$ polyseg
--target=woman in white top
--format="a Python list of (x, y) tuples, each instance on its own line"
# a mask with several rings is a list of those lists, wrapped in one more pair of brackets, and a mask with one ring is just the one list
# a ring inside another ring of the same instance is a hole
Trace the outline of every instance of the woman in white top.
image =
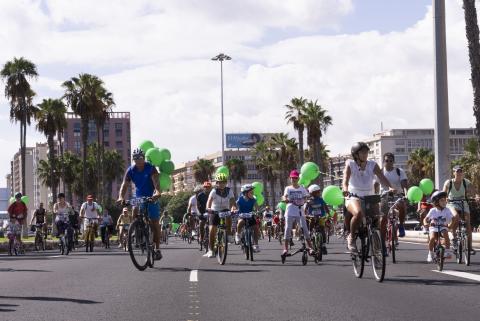
[[(388, 187), (390, 191), (394, 191), (390, 183), (386, 178), (377, 163), (368, 159), (369, 146), (363, 142), (356, 142), (351, 149), (351, 153), (353, 160), (347, 160), (344, 171), (342, 187), (345, 195), (350, 195), (347, 200), (346, 205), (348, 212), (352, 214), (350, 225), (350, 233), (348, 237), (348, 249), (351, 251), (357, 251), (355, 238), (352, 234), (356, 232), (359, 224), (364, 216), (360, 197), (374, 194), (374, 187), (375, 177), (376, 175), (382, 185)], [(382, 235), (385, 235), (386, 227), (386, 220), (381, 220), (381, 227)], [(379, 207), (374, 207), (378, 215), (380, 215)]]
[(65, 201), (65, 194), (63, 193), (59, 193), (57, 197), (58, 197), (58, 202), (54, 204), (53, 208), (53, 212), (55, 217), (55, 222), (57, 229), (57, 237), (61, 236), (60, 235), (65, 233), (66, 224), (67, 224), (69, 212), (73, 210), (68, 202)]

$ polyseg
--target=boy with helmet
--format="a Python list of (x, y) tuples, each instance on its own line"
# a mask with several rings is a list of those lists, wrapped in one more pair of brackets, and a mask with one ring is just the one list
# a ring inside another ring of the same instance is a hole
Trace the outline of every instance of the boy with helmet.
[(23, 248), (23, 243), (21, 239), (21, 227), (24, 223), (27, 217), (28, 211), (26, 204), (21, 200), (23, 194), (19, 192), (15, 194), (15, 201), (10, 204), (7, 210), (10, 220), (9, 226), (14, 230), (17, 235), (18, 240)]
[(425, 218), (423, 222), (424, 226), (429, 226), (429, 222), (434, 221), (437, 225), (437, 226), (430, 226), (430, 239), (428, 245), (429, 250), (427, 258), (427, 262), (432, 262), (433, 250), (438, 237), (440, 237), (438, 234), (438, 224), (441, 225), (440, 230), (441, 235), (444, 239), (446, 248), (445, 254), (445, 258), (447, 259), (451, 258), (452, 255), (450, 251), (450, 242), (448, 232), (448, 224), (452, 221), (453, 215), (449, 208), (447, 208), (447, 193), (443, 191), (437, 191), (432, 194), (431, 199), (434, 205)]
[[(258, 210), (257, 200), (254, 198), (253, 191), (254, 187), (250, 184), (246, 184), (241, 187), (241, 195), (236, 202), (238, 208), (239, 214), (244, 214), (251, 213)], [(239, 218), (237, 225), (237, 231), (235, 237), (236, 243), (240, 243), (240, 236), (244, 226), (246, 223), (250, 226), (254, 226), (254, 251), (259, 252), (260, 250), (258, 244), (258, 234), (259, 236), (258, 226), (256, 223), (255, 215), (248, 219)]]
[[(224, 212), (236, 210), (234, 195), (232, 190), (226, 186), (228, 177), (223, 173), (218, 173), (215, 178), (217, 183), (215, 187), (211, 191), (207, 203), (207, 210), (209, 214), (209, 250), (206, 256), (210, 258), (214, 257), (213, 249), (217, 232), (217, 227), (220, 222), (219, 212)], [(231, 217), (226, 217), (226, 230), (229, 243), (232, 243), (231, 236), (231, 229), (232, 221)]]
[(291, 242), (293, 224), (296, 222), (303, 231), (304, 236), (307, 243), (310, 254), (313, 255), (312, 245), (308, 228), (303, 211), (303, 207), (308, 196), (308, 191), (298, 183), (299, 179), (299, 172), (293, 169), (290, 173), (291, 184), (285, 188), (283, 198), (287, 205), (285, 213), (285, 231), (284, 235), (285, 239), (284, 244), (284, 248), (282, 256), (286, 256), (288, 253), (288, 247), (290, 240)]
[(317, 224), (320, 228), (324, 242), (322, 245), (322, 253), (327, 255), (327, 250), (325, 246), (326, 235), (325, 230), (325, 222), (327, 218), (328, 208), (326, 204), (321, 196), (321, 190), (320, 186), (314, 184), (308, 187), (308, 191), (311, 195), (311, 199), (305, 204), (305, 212), (309, 221), (309, 230), (311, 231)]
[[(362, 205), (363, 200), (359, 197), (364, 197), (370, 195), (374, 195), (374, 187), (375, 177), (376, 175), (380, 183), (390, 191), (395, 192), (390, 183), (376, 162), (368, 159), (369, 146), (363, 142), (357, 142), (352, 146), (351, 151), (352, 159), (347, 160), (344, 169), (342, 187), (344, 195), (348, 196), (345, 206), (351, 215), (350, 222), (346, 219), (345, 224), (350, 224), (350, 232), (347, 239), (349, 251), (357, 252), (356, 239), (355, 234), (365, 214)], [(381, 220), (381, 230), (383, 236), (386, 232), (386, 220)], [(378, 217), (380, 215), (380, 209), (378, 205), (371, 207)]]

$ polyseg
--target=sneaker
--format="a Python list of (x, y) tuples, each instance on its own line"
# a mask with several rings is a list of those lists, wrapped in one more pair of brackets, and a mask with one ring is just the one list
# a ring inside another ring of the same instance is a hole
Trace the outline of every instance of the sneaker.
[(475, 255), (476, 253), (476, 251), (472, 248), (470, 251), (470, 255)]
[(208, 252), (202, 255), (204, 257), (208, 257), (210, 252), (209, 250)]
[(154, 260), (157, 261), (161, 260), (163, 256), (162, 255), (160, 250), (156, 250), (155, 253)]
[(433, 252), (431, 251), (429, 251), (427, 257), (427, 262), (430, 263), (433, 261), (432, 256)]
[(355, 240), (352, 235), (353, 234), (349, 234), (347, 238), (347, 247), (350, 252), (358, 252), (357, 246)]
[(215, 257), (215, 253), (214, 255), (213, 251), (209, 250), (207, 254), (207, 257), (210, 258), (214, 258)]
[(322, 253), (323, 255), (327, 255), (328, 253), (326, 246), (322, 246)]
[(241, 240), (240, 236), (237, 232), (235, 235), (235, 240), (236, 244), (239, 244)]
[(403, 225), (404, 224), (399, 224), (398, 229), (398, 233), (399, 235), (397, 236), (401, 237), (405, 237), (405, 229)]
[(253, 251), (256, 253), (259, 253), (260, 251), (260, 249), (258, 245), (254, 245), (253, 247)]
[(120, 243), (118, 246), (118, 248), (122, 248), (122, 244)]

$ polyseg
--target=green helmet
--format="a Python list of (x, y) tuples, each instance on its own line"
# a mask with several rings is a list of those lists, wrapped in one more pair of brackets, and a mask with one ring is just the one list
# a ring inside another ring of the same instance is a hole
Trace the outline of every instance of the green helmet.
[(218, 181), (222, 181), (226, 182), (228, 180), (228, 176), (224, 173), (217, 173), (215, 177), (215, 180)]

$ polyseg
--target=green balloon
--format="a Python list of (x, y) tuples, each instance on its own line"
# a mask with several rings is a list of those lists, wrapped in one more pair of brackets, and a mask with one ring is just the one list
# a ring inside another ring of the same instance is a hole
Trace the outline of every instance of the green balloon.
[(160, 173), (159, 180), (160, 185), (160, 189), (163, 191), (165, 191), (169, 190), (172, 183), (171, 177), (168, 174), (164, 173)]
[(26, 205), (28, 205), (29, 201), (29, 197), (25, 195), (21, 197), (21, 201)]
[(420, 180), (419, 186), (423, 193), (423, 194), (428, 195), (429, 195), (433, 192), (434, 188), (434, 184), (432, 180), (428, 178), (427, 178)]
[(327, 204), (334, 206), (338, 206), (344, 203), (344, 198), (343, 194), (341, 190), (338, 186), (330, 185), (324, 189), (322, 193), (322, 197)]
[(417, 203), (420, 202), (423, 196), (423, 194), (422, 189), (421, 189), (417, 186), (413, 186), (409, 188), (407, 192), (407, 197), (409, 201), (413, 203)]
[(163, 161), (164, 160), (160, 151), (158, 148), (150, 148), (146, 153), (146, 158), (148, 162), (155, 166), (160, 166), (160, 165)]
[(101, 205), (98, 205), (98, 209), (99, 213), (102, 213), (103, 211), (103, 209)]
[(286, 210), (286, 203), (282, 201), (281, 203), (280, 201), (277, 205), (277, 208), (281, 209), (284, 213)]
[(314, 180), (319, 174), (319, 169), (318, 165), (312, 162), (306, 162), (306, 163), (302, 165), (300, 173), (305, 176), (305, 178), (309, 179), (310, 180)]
[(263, 195), (259, 194), (261, 195), (256, 195), (255, 197), (257, 201), (257, 205), (260, 206), (262, 206), (263, 205), (265, 200), (264, 199)]
[(175, 166), (173, 162), (169, 160), (164, 160), (160, 165), (160, 171), (167, 174), (172, 174), (175, 168)]
[(303, 186), (306, 187), (309, 185), (310, 185), (311, 182), (312, 181), (303, 174), (301, 174), (299, 180), (299, 182), (298, 183)]
[(171, 160), (171, 154), (169, 150), (164, 148), (160, 149), (159, 149), (162, 156), (162, 160), (164, 161), (167, 160)]
[(254, 189), (254, 195), (259, 195), (263, 192), (264, 188), (263, 184), (259, 182), (253, 182), (252, 185)]
[(139, 146), (139, 147), (145, 154), (149, 149), (154, 148), (154, 144), (150, 140), (146, 140), (142, 142)]
[(226, 175), (228, 178), (230, 175), (230, 174), (229, 170), (227, 166), (223, 165), (223, 166), (218, 167), (216, 171), (217, 174), (222, 173)]
[(11, 197), (9, 200), (9, 202), (10, 204), (14, 202), (15, 202), (16, 198), (15, 200), (15, 197)]

